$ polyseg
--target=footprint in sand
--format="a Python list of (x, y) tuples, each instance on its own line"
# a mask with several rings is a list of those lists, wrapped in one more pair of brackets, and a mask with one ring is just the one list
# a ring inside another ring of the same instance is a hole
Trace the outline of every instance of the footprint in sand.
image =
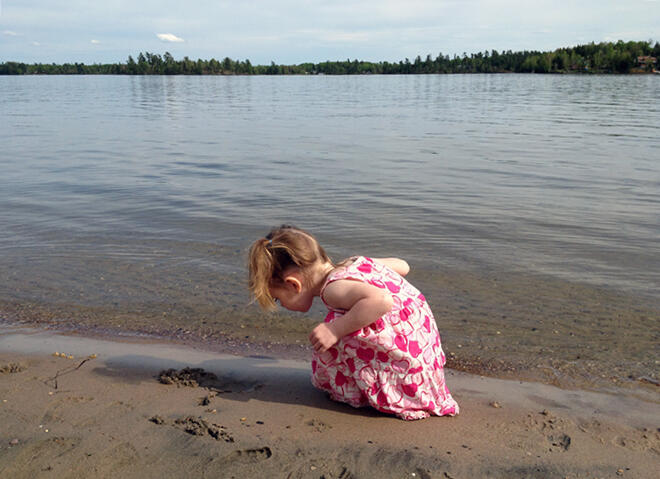
[(6, 374), (5, 373), (9, 374), (18, 373), (24, 371), (28, 367), (21, 363), (11, 362), (6, 364), (0, 365), (0, 373)]
[(345, 467), (343, 467), (339, 472), (338, 474), (334, 474), (330, 473), (322, 475), (320, 479), (356, 479), (356, 477)]
[[(188, 417), (177, 418), (172, 425), (177, 428), (182, 430), (187, 433), (192, 435), (201, 436), (209, 435), (216, 440), (230, 443), (234, 443), (234, 438), (226, 431), (224, 426), (213, 423), (210, 423), (199, 417), (186, 416)], [(158, 425), (162, 425), (166, 423), (165, 419), (158, 415), (155, 415), (148, 420)]]
[(637, 430), (630, 430), (627, 434), (619, 436), (615, 436), (613, 443), (624, 448), (635, 451), (644, 451), (651, 450), (657, 453), (660, 453), (660, 427), (654, 431), (649, 428), (645, 428), (641, 431)]
[(660, 455), (660, 428), (651, 428), (647, 427), (640, 429), (612, 424), (603, 424), (600, 420), (593, 420), (585, 420), (579, 423), (578, 427), (580, 431), (588, 434), (594, 439), (604, 443), (608, 442), (615, 445), (632, 450), (643, 452), (643, 451), (652, 450)]
[(330, 428), (333, 427), (317, 419), (311, 419), (306, 422), (306, 425), (313, 427), (316, 431), (321, 432), (323, 432), (328, 429), (332, 429)]
[(542, 433), (550, 433), (545, 436), (549, 444), (549, 449), (551, 452), (556, 451), (564, 452), (568, 450), (571, 444), (572, 438), (564, 431), (568, 428), (571, 427), (572, 423), (560, 417), (555, 416), (549, 411), (545, 409), (535, 417), (530, 416), (530, 420), (529, 424), (532, 428), (537, 430)]
[(555, 435), (551, 435), (547, 438), (551, 445), (554, 450), (566, 451), (569, 449), (571, 442), (571, 437), (566, 434), (559, 434)]
[(174, 425), (182, 429), (186, 432), (193, 435), (203, 436), (207, 434), (217, 440), (222, 440), (226, 442), (234, 442), (234, 438), (225, 430), (224, 426), (218, 425), (213, 423), (209, 423), (200, 417), (196, 418), (189, 416), (188, 417), (176, 419)]
[(270, 448), (266, 446), (261, 448), (251, 449), (237, 450), (225, 457), (225, 462), (236, 463), (238, 462), (246, 464), (260, 462), (269, 458), (272, 456), (272, 452)]

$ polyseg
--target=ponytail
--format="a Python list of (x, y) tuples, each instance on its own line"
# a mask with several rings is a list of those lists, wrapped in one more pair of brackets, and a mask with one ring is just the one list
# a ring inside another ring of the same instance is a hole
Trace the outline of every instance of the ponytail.
[(248, 256), (248, 268), (249, 274), (248, 283), (249, 289), (253, 297), (263, 309), (272, 310), (277, 306), (270, 292), (270, 286), (284, 281), (284, 272), (291, 267), (297, 267), (304, 271), (308, 267), (319, 261), (332, 263), (330, 259), (324, 250), (313, 236), (305, 231), (290, 225), (284, 225), (272, 229), (266, 237), (258, 239), (251, 245)]
[(275, 303), (269, 292), (268, 286), (272, 277), (275, 267), (272, 253), (269, 250), (270, 241), (266, 239), (262, 238), (253, 243), (249, 251), (248, 261), (249, 275), (248, 286), (254, 298), (262, 308), (270, 310), (275, 308)]

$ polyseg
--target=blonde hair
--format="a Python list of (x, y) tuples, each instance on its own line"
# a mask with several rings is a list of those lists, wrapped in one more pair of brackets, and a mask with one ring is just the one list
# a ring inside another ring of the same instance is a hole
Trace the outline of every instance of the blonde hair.
[(284, 272), (292, 266), (302, 269), (303, 274), (305, 269), (319, 261), (333, 263), (329, 257), (313, 235), (303, 230), (290, 225), (283, 225), (272, 229), (266, 237), (256, 240), (250, 247), (248, 256), (249, 286), (250, 293), (263, 309), (272, 310), (276, 308), (276, 303), (270, 292), (270, 285), (284, 282)]

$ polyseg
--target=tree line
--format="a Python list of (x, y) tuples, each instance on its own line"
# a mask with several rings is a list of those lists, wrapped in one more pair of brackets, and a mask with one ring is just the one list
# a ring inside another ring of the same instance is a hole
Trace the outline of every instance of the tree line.
[(168, 52), (163, 55), (141, 51), (136, 59), (130, 55), (125, 63), (87, 65), (83, 63), (46, 64), (40, 63), (29, 64), (9, 61), (0, 64), (0, 75), (50, 74), (104, 74), (127, 75), (283, 75), (318, 74), (335, 75), (358, 74), (432, 74), (455, 73), (625, 73), (654, 71), (658, 65), (650, 59), (640, 62), (639, 57), (660, 57), (660, 42), (624, 41), (592, 43), (545, 52), (535, 51), (487, 51), (450, 57), (441, 53), (434, 58), (428, 54), (424, 60), (419, 55), (413, 60), (407, 59), (397, 62), (371, 62), (355, 60), (331, 61), (293, 65), (278, 65), (273, 62), (269, 65), (252, 65), (249, 60), (233, 60), (227, 57), (222, 60), (193, 60), (186, 56), (178, 61)]

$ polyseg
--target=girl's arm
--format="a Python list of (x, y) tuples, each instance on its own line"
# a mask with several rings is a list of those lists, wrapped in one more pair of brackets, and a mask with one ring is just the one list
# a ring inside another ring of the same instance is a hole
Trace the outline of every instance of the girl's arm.
[(404, 276), (411, 270), (408, 264), (405, 260), (397, 258), (371, 258), (375, 261), (385, 265), (399, 274), (399, 275)]
[(393, 303), (391, 295), (387, 292), (375, 286), (369, 284), (351, 280), (339, 280), (329, 284), (326, 288), (323, 295), (325, 302), (333, 308), (346, 310), (345, 314), (331, 323), (322, 323), (316, 326), (310, 335), (310, 340), (316, 351), (323, 352), (330, 348), (342, 337), (360, 329), (372, 323), (391, 310)]

